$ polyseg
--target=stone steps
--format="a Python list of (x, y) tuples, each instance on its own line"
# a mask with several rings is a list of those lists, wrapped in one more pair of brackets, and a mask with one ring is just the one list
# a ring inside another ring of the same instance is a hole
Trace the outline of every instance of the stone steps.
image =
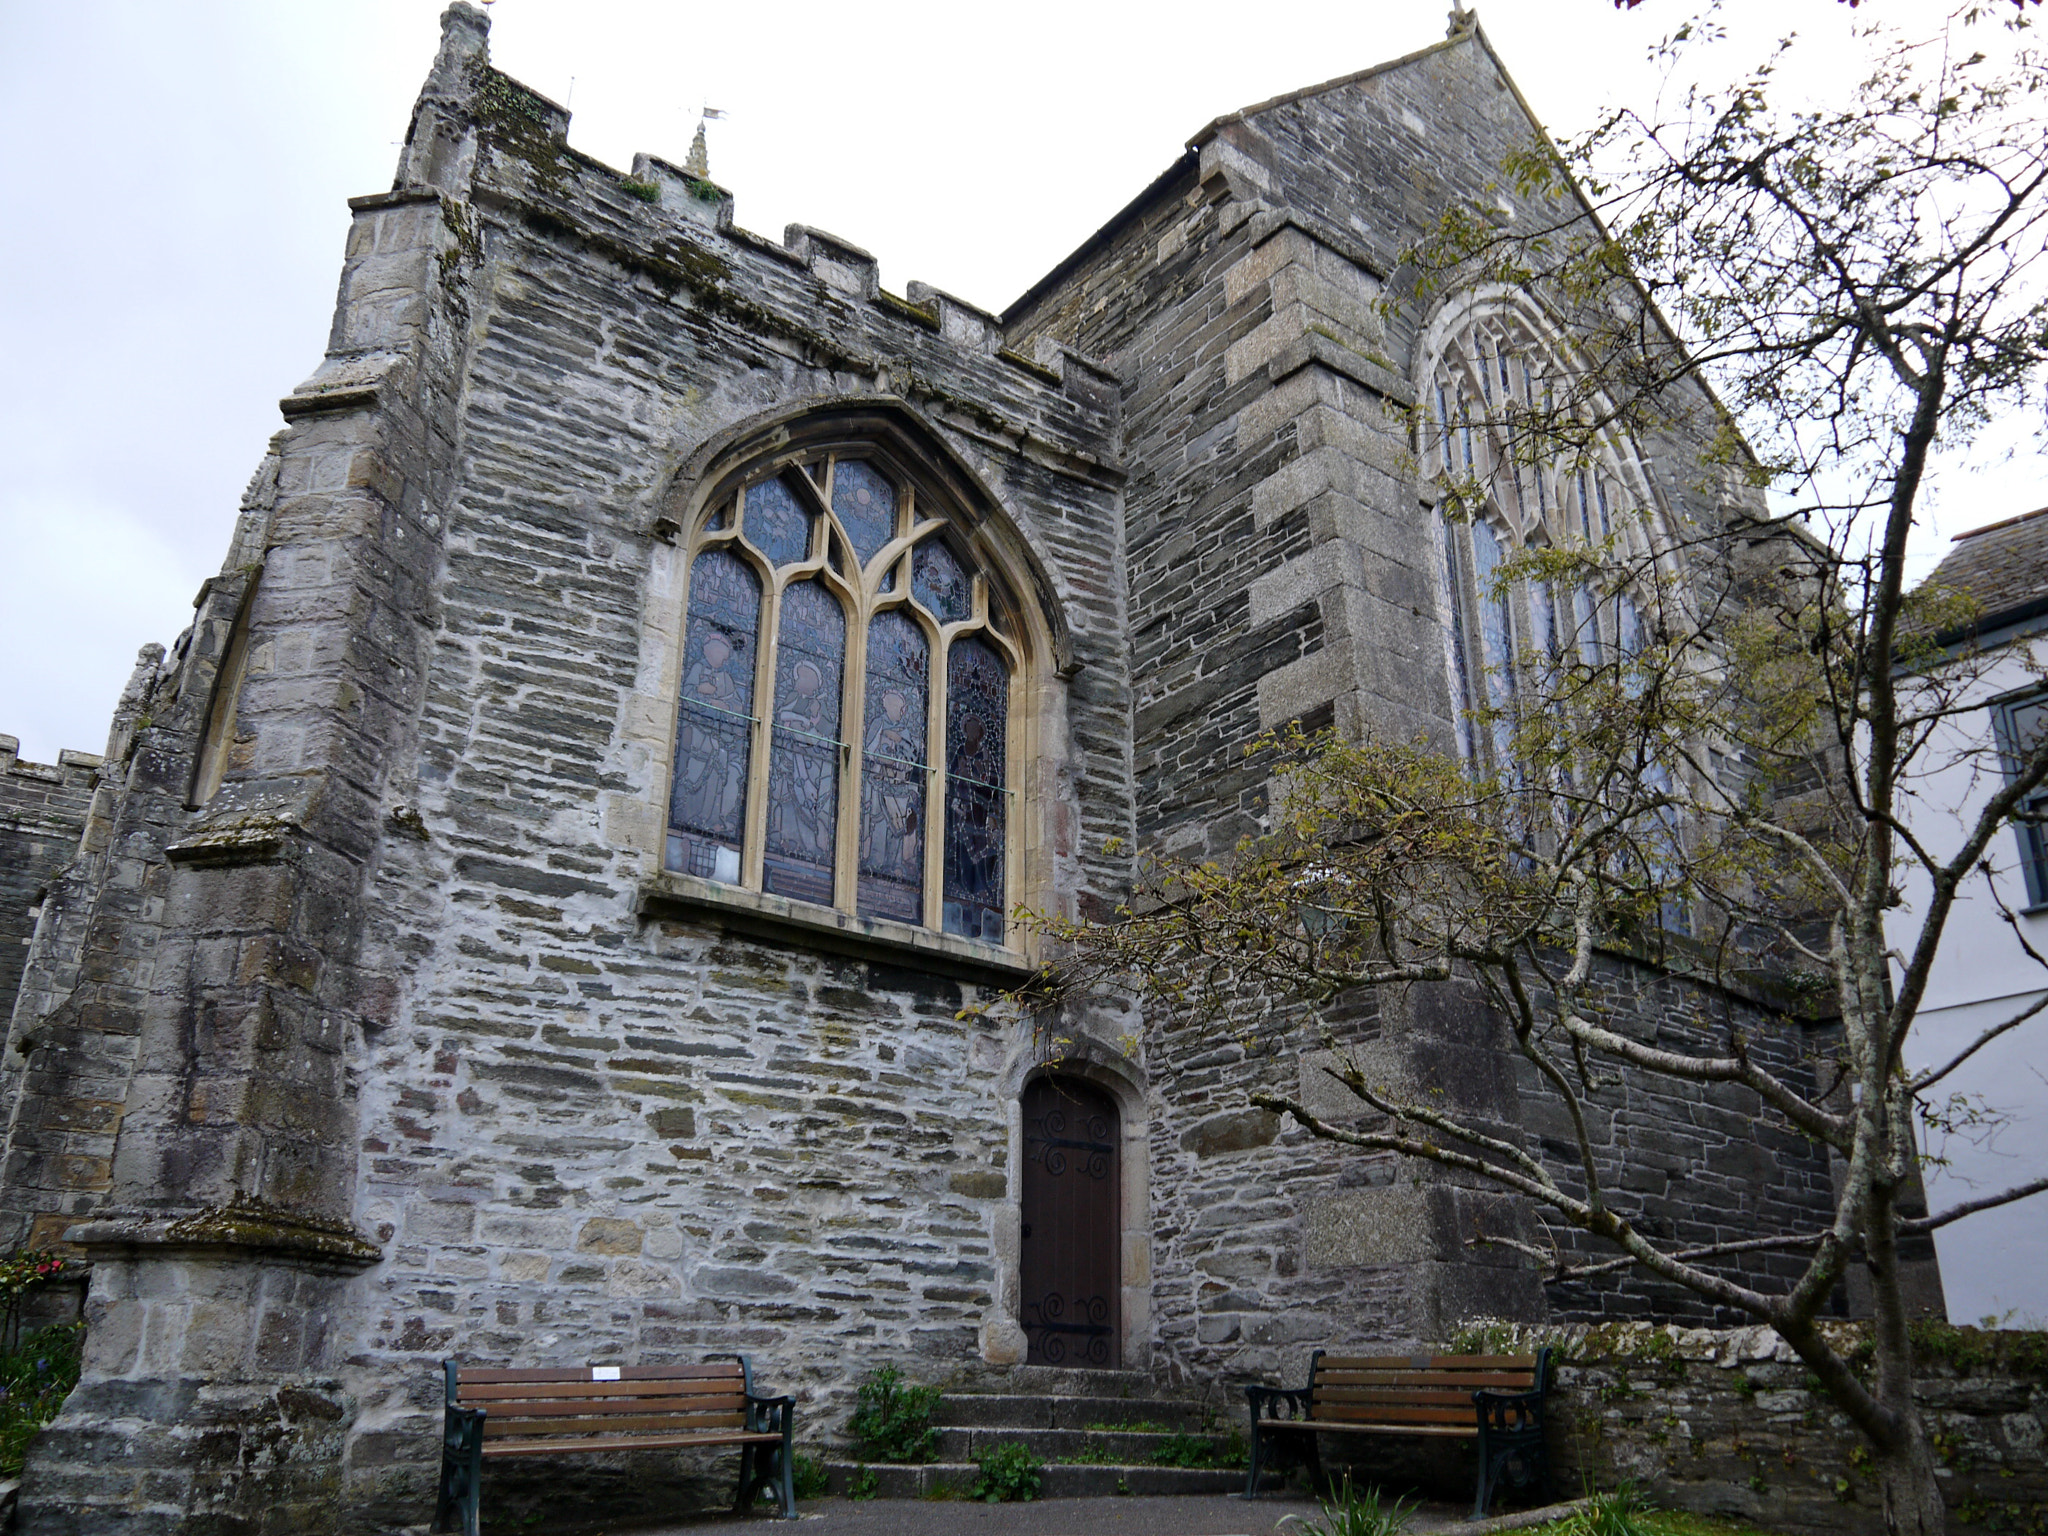
[[(869, 1464), (874, 1496), (888, 1498), (964, 1497), (979, 1477), (979, 1457), (1001, 1444), (1026, 1444), (1043, 1463), (1041, 1498), (1110, 1497), (1120, 1495), (1212, 1495), (1242, 1491), (1246, 1475), (1242, 1467), (1181, 1467), (1157, 1464), (1153, 1455), (1169, 1447), (1182, 1448), (1190, 1436), (1226, 1455), (1235, 1430), (1242, 1449), (1242, 1416), (1218, 1414), (1213, 1404), (1185, 1396), (1162, 1396), (1158, 1382), (1134, 1372), (1089, 1372), (1026, 1367), (1005, 1380), (1003, 1392), (949, 1392), (936, 1403), (932, 1420), (940, 1432), (937, 1462), (919, 1466)], [(833, 1494), (847, 1495), (861, 1469), (857, 1461), (835, 1460), (824, 1463)]]
[(941, 1427), (1070, 1430), (1084, 1431), (1096, 1423), (1123, 1425), (1140, 1424), (1163, 1426), (1165, 1431), (1202, 1432), (1212, 1425), (1215, 1417), (1201, 1402), (1153, 1396), (1120, 1398), (1011, 1394), (948, 1394), (936, 1405), (933, 1422)]
[[(1000, 1427), (944, 1428), (939, 1441), (938, 1459), (949, 1462), (972, 1462), (998, 1444), (1024, 1443), (1047, 1462), (1089, 1460), (1118, 1465), (1158, 1465), (1154, 1455), (1176, 1441), (1172, 1433)], [(1228, 1449), (1230, 1434), (1208, 1434), (1198, 1430), (1181, 1432), (1181, 1445), (1191, 1438), (1214, 1448), (1220, 1455)]]

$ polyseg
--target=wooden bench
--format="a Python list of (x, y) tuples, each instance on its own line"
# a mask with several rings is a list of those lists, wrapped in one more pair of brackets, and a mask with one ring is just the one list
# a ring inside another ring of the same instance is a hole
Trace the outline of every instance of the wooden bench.
[(481, 1473), (485, 1461), (505, 1457), (736, 1445), (743, 1449), (735, 1510), (747, 1510), (764, 1489), (780, 1495), (782, 1518), (797, 1519), (792, 1480), (793, 1398), (755, 1395), (749, 1358), (740, 1354), (697, 1366), (586, 1366), (532, 1369), (483, 1369), (443, 1361), (446, 1394), (441, 1478), (433, 1531), (444, 1531), (459, 1512), (464, 1536), (478, 1536)]
[(1324, 1481), (1316, 1443), (1318, 1434), (1334, 1433), (1477, 1438), (1479, 1467), (1474, 1517), (1480, 1518), (1503, 1481), (1549, 1493), (1549, 1474), (1544, 1442), (1543, 1405), (1549, 1385), (1549, 1350), (1530, 1355), (1443, 1355), (1336, 1357), (1318, 1349), (1311, 1358), (1308, 1385), (1300, 1390), (1247, 1386), (1252, 1432), (1247, 1498), (1257, 1494), (1260, 1475), (1277, 1449), (1276, 1438), (1290, 1438), (1293, 1458), (1305, 1460), (1318, 1486)]

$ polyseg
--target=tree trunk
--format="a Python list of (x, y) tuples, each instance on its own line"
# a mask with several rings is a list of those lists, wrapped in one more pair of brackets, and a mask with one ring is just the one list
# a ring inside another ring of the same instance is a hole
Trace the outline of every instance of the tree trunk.
[(1876, 1451), (1875, 1467), (1878, 1478), (1884, 1529), (1888, 1536), (1946, 1536), (1946, 1504), (1936, 1478), (1935, 1461), (1917, 1412), (1906, 1414), (1906, 1437), (1895, 1451)]

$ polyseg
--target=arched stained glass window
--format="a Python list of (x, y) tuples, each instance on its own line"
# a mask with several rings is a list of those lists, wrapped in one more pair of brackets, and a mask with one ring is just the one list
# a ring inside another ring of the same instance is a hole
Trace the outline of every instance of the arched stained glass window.
[(929, 766), (926, 757), (929, 699), (929, 645), (917, 625), (899, 609), (879, 613), (871, 623), (867, 647), (859, 898), (861, 913), (919, 922), (923, 921), (925, 802)]
[(1007, 616), (1019, 610), (1007, 584), (977, 556), (975, 540), (920, 476), (879, 447), (788, 453), (705, 508), (693, 529), (666, 862), (669, 869), (870, 918), (927, 926), (984, 943), (1003, 944), (1014, 831), (1011, 702), (1022, 655)]
[(768, 796), (764, 890), (829, 905), (833, 900), (839, 777), (841, 695), (846, 629), (842, 605), (816, 580), (788, 586), (781, 599)]
[(670, 804), (669, 865), (690, 873), (730, 883), (740, 880), (746, 792), (754, 722), (752, 711), (761, 595), (761, 580), (747, 564), (725, 549), (711, 548), (698, 555), (691, 568), (692, 601), (686, 629)]
[(1499, 582), (1501, 565), (1522, 549), (1611, 550), (1611, 560), (1649, 564), (1650, 499), (1626, 490), (1633, 453), (1616, 433), (1560, 433), (1554, 391), (1571, 383), (1541, 325), (1507, 299), (1463, 310), (1427, 348), (1421, 393), (1425, 417), (1418, 445), (1425, 479), (1436, 482), (1441, 561), (1437, 583), (1453, 716), (1484, 707), (1497, 713), (1492, 732), (1476, 732), (1460, 717), (1455, 732), (1461, 756), (1506, 771), (1511, 730), (1505, 713), (1515, 704), (1517, 671), (1526, 655), (1596, 667), (1627, 651), (1639, 626), (1631, 600), (1611, 602), (1582, 582)]
[(949, 651), (946, 725), (947, 787), (942, 923), (947, 932), (1000, 943), (1004, 936), (1003, 898), (1007, 813), (1005, 791), (1009, 672), (993, 647), (978, 638), (957, 641)]

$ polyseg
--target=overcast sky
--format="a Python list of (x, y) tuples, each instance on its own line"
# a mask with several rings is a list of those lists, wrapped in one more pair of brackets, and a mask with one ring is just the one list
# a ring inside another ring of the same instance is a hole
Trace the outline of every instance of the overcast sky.
[[(0, 0), (0, 96), (11, 123), (0, 178), (0, 373), (0, 732), (20, 736), (23, 756), (49, 762), (60, 747), (100, 750), (110, 709), (142, 643), (173, 641), (225, 549), (240, 492), (280, 420), (275, 402), (316, 367), (325, 343), (351, 196), (386, 189), (414, 95), (437, 45), (439, 0), (183, 0), (183, 4)], [(1050, 0), (1028, 5), (870, 4), (687, 5), (640, 0), (500, 0), (492, 6), (494, 63), (574, 110), (573, 144), (621, 169), (638, 149), (681, 161), (704, 104), (729, 114), (710, 126), (713, 175), (736, 194), (739, 223), (778, 236), (789, 221), (820, 226), (878, 254), (890, 290), (917, 278), (999, 310), (1147, 184), (1212, 116), (1418, 48), (1443, 36), (1446, 5), (1314, 0), (1261, 5)], [(1492, 0), (1481, 20), (1539, 115), (1560, 132), (1582, 127), (1606, 99), (1643, 100), (1655, 86), (1645, 50), (1685, 12), (1667, 0), (1617, 14), (1607, 0)], [(1883, 12), (1924, 28), (1942, 9), (1926, 0), (1869, 0), (1857, 13), (1827, 0), (1732, 0), (1729, 68), (1755, 58), (1784, 25), (1805, 28), (1814, 58), (1847, 63), (1850, 26)], [(1971, 527), (2048, 502), (2038, 457), (1946, 477), (1936, 489), (1939, 533)]]

